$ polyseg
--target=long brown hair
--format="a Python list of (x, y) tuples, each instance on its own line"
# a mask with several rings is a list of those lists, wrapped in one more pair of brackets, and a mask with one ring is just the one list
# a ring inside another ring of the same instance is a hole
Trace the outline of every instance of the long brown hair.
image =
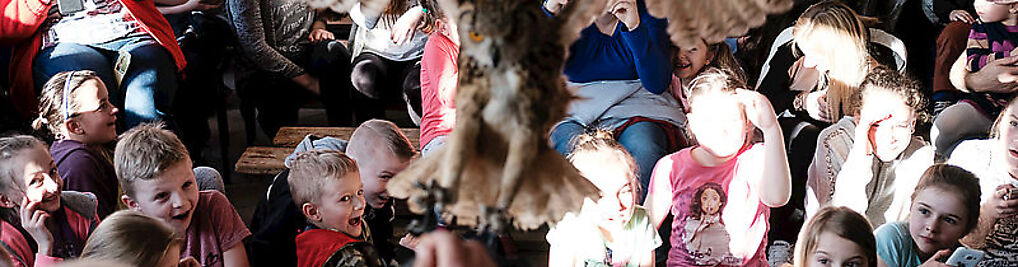
[(846, 207), (827, 206), (818, 211), (801, 230), (794, 251), (794, 266), (799, 267), (807, 266), (806, 262), (817, 249), (820, 235), (825, 232), (830, 232), (850, 241), (862, 248), (869, 266), (877, 266), (876, 244), (873, 229), (868, 220), (858, 213)]

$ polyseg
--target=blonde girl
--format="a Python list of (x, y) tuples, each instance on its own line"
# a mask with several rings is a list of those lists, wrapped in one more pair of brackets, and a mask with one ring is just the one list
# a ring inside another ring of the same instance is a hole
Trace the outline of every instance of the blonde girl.
[(194, 258), (188, 257), (180, 260), (180, 253), (183, 240), (171, 227), (156, 219), (135, 211), (123, 210), (114, 213), (108, 217), (97, 227), (89, 238), (82, 253), (81, 259), (122, 263), (135, 266), (172, 267), (181, 266), (199, 266)]
[(866, 218), (851, 209), (844, 207), (828, 206), (819, 210), (802, 229), (799, 234), (798, 243), (795, 248), (794, 267), (837, 266), (873, 267), (877, 265), (876, 246), (872, 228)]

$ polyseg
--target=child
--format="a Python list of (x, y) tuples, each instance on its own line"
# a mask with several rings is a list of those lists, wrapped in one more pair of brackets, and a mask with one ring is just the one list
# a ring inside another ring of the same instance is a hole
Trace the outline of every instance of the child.
[(95, 230), (88, 240), (82, 253), (81, 260), (107, 261), (128, 264), (132, 266), (175, 267), (180, 266), (197, 266), (197, 261), (191, 257), (181, 258), (180, 253), (183, 243), (183, 239), (173, 228), (159, 220), (135, 211), (123, 210), (115, 213), (105, 219)]
[(288, 182), (294, 201), (311, 224), (308, 229), (296, 237), (297, 257), (297, 266), (302, 267), (337, 266), (385, 266), (371, 246), (371, 241), (362, 217), (366, 205), (357, 166), (354, 160), (335, 150), (313, 150), (298, 154), (290, 163), (291, 168)]
[[(988, 0), (975, 0), (973, 5), (979, 17), (979, 21), (972, 25), (966, 50), (966, 72), (975, 73), (987, 65), (991, 61), (1004, 59), (1016, 55), (1014, 48), (1018, 43), (1018, 4), (1014, 3), (1004, 4), (998, 4)], [(934, 122), (934, 127), (930, 132), (938, 153), (945, 156), (949, 155), (956, 143), (968, 138), (984, 136), (989, 132), (992, 125), (992, 121), (1002, 110), (1007, 101), (1014, 94), (1007, 88), (1002, 88), (997, 92), (972, 92), (957, 103), (944, 109)]]
[[(840, 166), (833, 164), (829, 169), (830, 176), (808, 181), (809, 189), (807, 200), (811, 207), (817, 207), (831, 203), (836, 206), (846, 206), (866, 216), (873, 225), (878, 226), (888, 222), (904, 220), (908, 213), (911, 191), (906, 189), (914, 188), (920, 176), (934, 162), (934, 150), (920, 138), (912, 136), (917, 121), (922, 121), (925, 116), (926, 101), (922, 93), (918, 82), (895, 71), (885, 68), (875, 68), (866, 78), (862, 86), (860, 115), (858, 126), (852, 126), (852, 136), (842, 135), (840, 142), (851, 144), (849, 152), (834, 150), (828, 154), (817, 154), (821, 159), (832, 158), (845, 158)], [(843, 127), (842, 123), (832, 127)]]
[(248, 266), (245, 249), (241, 241), (250, 234), (237, 212), (225, 196), (217, 191), (199, 191), (192, 168), (191, 160), (186, 149), (179, 139), (170, 131), (162, 129), (160, 124), (142, 124), (125, 132), (116, 146), (114, 159), (116, 172), (124, 193), (121, 199), (127, 208), (161, 220), (172, 226), (177, 233), (183, 236), (184, 244), (181, 257), (193, 257), (199, 261), (202, 266)]
[(61, 192), (63, 185), (54, 162), (44, 144), (36, 138), (27, 136), (0, 137), (0, 186), (0, 241), (5, 249), (9, 251), (16, 266), (47, 266), (66, 258), (76, 258), (80, 253), (90, 232), (95, 228), (99, 220), (96, 214), (96, 198), (88, 193)]
[[(767, 264), (764, 255), (768, 225), (769, 208), (782, 206), (789, 200), (791, 183), (781, 130), (768, 100), (758, 93), (742, 89), (744, 85), (728, 71), (710, 68), (693, 81), (690, 99), (689, 128), (698, 145), (685, 149), (662, 158), (655, 168), (646, 204), (652, 220), (658, 228), (669, 210), (674, 217), (671, 229), (671, 247), (667, 262), (669, 266), (708, 265), (722, 264), (727, 265), (763, 266)], [(754, 144), (749, 142), (754, 126), (762, 130), (764, 143)]]
[(110, 101), (106, 87), (94, 71), (84, 71), (59, 72), (45, 84), (40, 99), (39, 116), (32, 125), (37, 131), (45, 127), (57, 140), (50, 146), (50, 152), (64, 180), (65, 188), (73, 191), (94, 193), (99, 201), (98, 212), (99, 218), (104, 218), (116, 209), (119, 190), (111, 158), (103, 146), (116, 139), (116, 124), (118, 110)]
[(682, 106), (684, 112), (689, 113), (689, 105), (688, 98), (691, 81), (707, 67), (711, 67), (728, 69), (736, 73), (740, 79), (744, 79), (745, 74), (742, 74), (742, 70), (727, 44), (723, 42), (708, 45), (702, 38), (694, 47), (684, 48), (672, 47), (672, 63), (673, 67), (672, 80), (670, 88), (673, 97), (677, 98)]
[(372, 119), (363, 123), (351, 134), (349, 145), (346, 150), (348, 156), (356, 161), (360, 176), (360, 180), (363, 185), (364, 197), (368, 205), (364, 217), (367, 222), (376, 249), (382, 257), (388, 262), (394, 259), (396, 247), (393, 242), (393, 225), (394, 211), (392, 202), (387, 191), (387, 184), (391, 178), (406, 168), (410, 163), (416, 152), (408, 139), (393, 122)]
[(424, 14), (424, 20), (431, 24), (431, 35), (425, 45), (421, 62), (421, 89), (422, 105), (421, 132), (420, 139), (422, 156), (426, 156), (444, 144), (446, 136), (450, 133), (455, 124), (456, 111), (455, 102), (456, 90), (458, 83), (458, 68), (457, 61), (459, 53), (459, 37), (455, 23), (444, 15), (438, 6), (436, 0), (420, 0), (421, 6), (430, 11)]
[(661, 245), (661, 240), (656, 230), (647, 216), (647, 211), (636, 203), (636, 192), (639, 188), (639, 183), (636, 177), (636, 163), (621, 145), (613, 140), (610, 132), (599, 130), (595, 132), (578, 136), (575, 141), (575, 147), (569, 158), (576, 168), (602, 192), (602, 197), (596, 202), (586, 198), (579, 214), (569, 213), (547, 233), (547, 240), (551, 245), (549, 255), (549, 266), (586, 266), (602, 264), (613, 266), (654, 266), (654, 249)]
[(959, 244), (959, 240), (975, 227), (980, 214), (979, 207), (980, 192), (978, 179), (971, 173), (959, 167), (943, 164), (932, 165), (924, 174), (912, 194), (912, 203), (907, 221), (888, 223), (876, 229), (877, 252), (880, 266), (897, 267), (906, 267), (919, 266), (920, 264), (945, 261)]
[(848, 208), (827, 206), (816, 213), (800, 232), (799, 241), (795, 249), (795, 267), (822, 266), (842, 266), (877, 267), (877, 260), (875, 239), (872, 233), (872, 228), (866, 218)]
[(1018, 226), (1018, 216), (1014, 211), (1018, 204), (1018, 199), (1008, 193), (1014, 189), (1018, 182), (1014, 177), (1018, 177), (1018, 101), (1012, 99), (995, 121), (990, 140), (972, 140), (961, 143), (954, 151), (947, 163), (955, 164), (972, 172), (979, 178), (982, 198), (980, 217), (976, 228), (962, 240), (967, 247), (985, 250), (986, 254), (983, 261), (989, 266), (1005, 265), (1018, 261), (1018, 249), (1013, 241), (1017, 234), (1008, 230)]

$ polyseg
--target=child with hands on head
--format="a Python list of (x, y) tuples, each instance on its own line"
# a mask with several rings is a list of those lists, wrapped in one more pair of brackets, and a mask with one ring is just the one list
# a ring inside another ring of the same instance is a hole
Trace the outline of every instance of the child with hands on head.
[(907, 221), (892, 222), (878, 227), (875, 232), (877, 244), (878, 266), (897, 267), (928, 266), (949, 266), (944, 264), (955, 248), (961, 246), (960, 239), (974, 229), (980, 214), (979, 207), (980, 191), (978, 179), (971, 173), (959, 167), (945, 164), (936, 164), (926, 170), (911, 196), (912, 201)]
[(124, 193), (121, 200), (127, 208), (158, 219), (168, 224), (185, 239), (181, 257), (194, 257), (203, 266), (245, 267), (249, 265), (244, 245), (241, 241), (251, 234), (230, 202), (223, 194), (216, 190), (199, 191), (188, 152), (182, 143), (172, 132), (162, 129), (160, 124), (142, 124), (125, 132), (117, 144), (114, 158), (116, 172)]
[[(819, 188), (812, 188), (817, 196), (830, 196), (830, 203), (837, 206), (845, 206), (865, 215), (873, 225), (879, 226), (887, 222), (903, 220), (908, 213), (911, 192), (900, 188), (914, 188), (922, 172), (934, 163), (934, 149), (920, 138), (912, 136), (916, 122), (924, 120), (926, 101), (921, 92), (918, 82), (893, 70), (876, 67), (866, 78), (862, 85), (860, 115), (859, 123), (854, 130), (854, 144), (834, 180), (819, 183)], [(820, 205), (825, 205), (826, 201), (819, 201)]]
[(613, 266), (654, 266), (654, 249), (661, 245), (661, 239), (643, 207), (637, 204), (636, 198), (639, 185), (636, 175), (636, 163), (621, 145), (613, 139), (610, 131), (598, 130), (577, 137), (574, 141), (575, 148), (568, 158), (584, 177), (592, 182), (601, 192), (601, 198), (597, 200), (585, 199), (580, 213), (567, 213), (564, 218), (549, 231), (546, 238), (551, 245), (549, 255), (549, 266), (585, 266), (601, 264)]
[(99, 220), (96, 214), (96, 201), (93, 195), (74, 192), (61, 192), (63, 184), (54, 162), (43, 142), (31, 136), (14, 136), (0, 138), (0, 195), (0, 237), (3, 246), (8, 249), (16, 266), (47, 266), (66, 258), (75, 258), (80, 254), (86, 239)]
[(58, 73), (45, 84), (40, 99), (39, 116), (33, 123), (33, 127), (38, 130), (48, 130), (56, 139), (50, 147), (50, 152), (64, 181), (65, 188), (69, 190), (94, 193), (99, 200), (98, 213), (101, 219), (116, 210), (119, 188), (110, 153), (103, 146), (112, 142), (117, 138), (116, 125), (118, 109), (111, 103), (106, 86), (95, 72), (86, 70)]
[(801, 230), (799, 234), (798, 243), (795, 248), (795, 267), (839, 266), (872, 267), (877, 266), (876, 244), (872, 228), (866, 218), (853, 210), (843, 207), (828, 206), (819, 210)]
[(180, 253), (183, 245), (183, 237), (170, 226), (159, 220), (135, 211), (123, 210), (114, 213), (108, 217), (99, 225), (88, 239), (81, 256), (81, 260), (107, 261), (127, 264), (131, 266), (173, 267), (197, 267), (202, 266), (192, 257), (181, 257)]
[(372, 246), (372, 240), (362, 217), (367, 205), (357, 165), (355, 161), (341, 152), (333, 150), (312, 150), (299, 153), (290, 163), (290, 173), (287, 179), (295, 202), (303, 214), (311, 224), (309, 228), (296, 237), (297, 257), (297, 267), (342, 266), (386, 266)]
[(979, 221), (976, 228), (961, 241), (970, 248), (981, 249), (986, 252), (983, 261), (988, 264), (1006, 264), (1014, 262), (1018, 255), (1018, 249), (1012, 240), (1018, 238), (1018, 234), (1008, 230), (1018, 226), (1018, 180), (1018, 129), (1018, 101), (1012, 99), (998, 116), (991, 132), (991, 138), (987, 140), (971, 140), (963, 142), (956, 148), (948, 161), (949, 164), (955, 164), (972, 172), (978, 177), (982, 195)]
[[(674, 217), (671, 229), (671, 247), (667, 262), (669, 266), (704, 265), (737, 265), (762, 266), (767, 264), (764, 254), (770, 207), (780, 207), (789, 201), (791, 183), (781, 130), (769, 101), (759, 93), (744, 89), (744, 84), (729, 71), (712, 68), (705, 71), (693, 81), (690, 99), (689, 128), (698, 145), (685, 149), (662, 158), (655, 167), (646, 204), (652, 220), (658, 228), (669, 211)], [(754, 127), (763, 131), (763, 143), (750, 143)]]

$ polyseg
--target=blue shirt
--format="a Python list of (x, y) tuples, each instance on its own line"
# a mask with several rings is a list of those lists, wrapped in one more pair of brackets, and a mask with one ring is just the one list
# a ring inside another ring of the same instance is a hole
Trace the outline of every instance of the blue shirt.
[(582, 30), (580, 38), (569, 48), (569, 55), (563, 71), (571, 82), (581, 83), (608, 80), (634, 80), (639, 79), (644, 87), (652, 93), (659, 94), (667, 90), (670, 85), (672, 70), (669, 39), (666, 30), (667, 22), (663, 19), (654, 18), (649, 15), (643, 0), (638, 0), (637, 4), (641, 22), (636, 29), (630, 30), (625, 27), (624, 23), (620, 22), (611, 36), (602, 33), (593, 24)]
[(874, 233), (876, 242), (877, 254), (884, 262), (889, 267), (914, 267), (923, 264), (915, 248), (916, 245), (909, 232), (907, 222), (894, 222), (885, 224), (877, 228)]

